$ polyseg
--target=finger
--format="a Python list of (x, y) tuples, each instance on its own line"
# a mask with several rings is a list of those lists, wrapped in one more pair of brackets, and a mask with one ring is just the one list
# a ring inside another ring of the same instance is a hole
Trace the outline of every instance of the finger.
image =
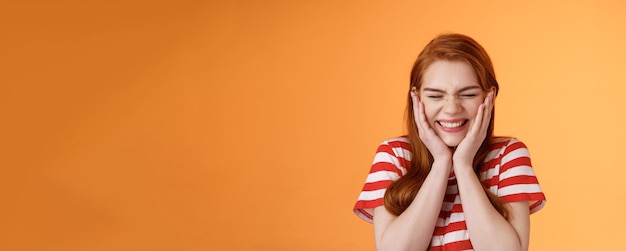
[(422, 130), (424, 132), (430, 132), (430, 126), (426, 120), (426, 114), (424, 110), (424, 103), (420, 102), (418, 104), (419, 111), (418, 109), (418, 118), (417, 116), (419, 126)]
[(418, 125), (418, 129), (421, 125), (422, 126), (421, 124), (423, 112), (423, 105), (419, 99), (416, 92), (412, 91), (411, 94), (413, 102), (414, 117), (417, 125)]
[(469, 132), (469, 134), (474, 135), (475, 135), (479, 132), (482, 127), (482, 126), (484, 123), (483, 118), (484, 120), (485, 104), (480, 104), (476, 116), (473, 123), (470, 127)]
[(412, 91), (411, 94), (413, 105), (414, 120), (415, 120), (418, 131), (418, 134), (424, 136), (423, 125), (421, 125), (421, 113), (420, 103), (421, 103), (415, 91)]
[(486, 96), (484, 101), (483, 102), (479, 107), (474, 123), (470, 129), (470, 132), (477, 134), (483, 131), (486, 131), (488, 127), (490, 116), (490, 100), (491, 92), (489, 92)]
[(485, 108), (483, 116), (484, 116), (482, 124), (481, 129), (482, 130), (486, 132), (490, 123), (489, 124), (492, 115), (492, 111), (494, 106), (493, 98), (494, 94), (492, 90), (487, 96), (485, 100)]
[(430, 141), (435, 140), (436, 142), (438, 137), (436, 134), (434, 130), (429, 124), (426, 118), (425, 111), (425, 107), (423, 103), (422, 102), (418, 102), (418, 116), (417, 120), (418, 124), (418, 132), (420, 136), (420, 137), (424, 142), (426, 141)]
[(419, 100), (416, 93), (412, 91), (411, 92), (410, 96), (411, 94), (413, 109), (414, 116), (417, 120), (418, 110), (418, 104)]
[(422, 109), (422, 105), (420, 101), (418, 100), (416, 104), (417, 106), (415, 117), (417, 128), (418, 126), (418, 132), (421, 138), (425, 136), (425, 131), (426, 127), (424, 126), (423, 121), (422, 115), (423, 113)]

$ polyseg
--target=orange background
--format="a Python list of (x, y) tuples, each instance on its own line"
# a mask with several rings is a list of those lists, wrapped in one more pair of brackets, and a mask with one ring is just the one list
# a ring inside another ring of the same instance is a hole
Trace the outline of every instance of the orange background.
[(417, 1), (176, 1), (4, 1), (0, 2), (0, 140), (1, 250), (373, 250), (372, 226), (357, 218), (351, 211), (366, 176), (376, 148), (382, 139), (403, 134), (403, 115), (409, 70), (416, 55), (431, 38), (443, 32), (460, 32), (474, 37), (488, 50), (495, 64), (501, 90), (497, 101), (496, 134), (517, 136), (529, 146), (537, 175), (548, 198), (547, 206), (532, 217), (531, 250), (626, 250), (625, 157), (626, 95), (626, 3), (622, 1), (505, 2), (479, 1), (444, 1), (424, 3)]

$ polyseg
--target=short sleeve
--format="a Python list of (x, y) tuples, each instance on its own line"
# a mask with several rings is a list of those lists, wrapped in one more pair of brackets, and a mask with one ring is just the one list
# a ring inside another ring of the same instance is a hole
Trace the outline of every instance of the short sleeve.
[(392, 183), (406, 173), (406, 167), (410, 166), (410, 145), (406, 138), (395, 138), (384, 141), (380, 144), (377, 150), (370, 170), (353, 210), (356, 215), (365, 220), (371, 223), (373, 220), (373, 209), (383, 205), (383, 200), (386, 189)]
[(511, 139), (504, 149), (500, 161), (499, 180), (498, 184), (497, 195), (507, 202), (529, 201), (530, 209), (531, 214), (538, 211), (545, 206), (546, 200), (544, 193), (542, 191), (532, 166), (529, 152), (525, 144), (516, 139)]

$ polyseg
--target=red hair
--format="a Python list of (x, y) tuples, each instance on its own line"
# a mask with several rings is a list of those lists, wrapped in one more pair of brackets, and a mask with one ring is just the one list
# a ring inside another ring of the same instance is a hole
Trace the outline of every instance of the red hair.
[[(437, 60), (460, 61), (470, 64), (473, 68), (483, 91), (487, 91), (494, 87), (496, 96), (499, 88), (492, 63), (484, 48), (473, 39), (467, 36), (459, 34), (444, 34), (435, 38), (422, 50), (413, 66), (410, 78), (410, 85), (407, 92), (406, 123), (413, 158), (406, 174), (389, 186), (384, 197), (385, 208), (392, 214), (398, 216), (410, 205), (427, 176), (433, 163), (433, 158), (429, 151), (420, 139), (415, 119), (411, 91), (414, 86), (419, 91), (425, 69)], [(494, 119), (495, 108), (494, 107), (486, 136), (479, 149), (473, 161), (474, 172), (478, 175), (493, 139)], [(486, 193), (495, 209), (506, 218), (508, 217), (508, 210), (500, 198), (485, 188)]]

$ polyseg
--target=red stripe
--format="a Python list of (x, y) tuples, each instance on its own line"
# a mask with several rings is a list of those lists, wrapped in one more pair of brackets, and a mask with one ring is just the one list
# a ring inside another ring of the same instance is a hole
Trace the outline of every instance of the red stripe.
[(534, 208), (535, 208), (541, 205), (543, 201), (544, 199), (545, 201), (545, 195), (543, 200), (541, 200), (535, 201), (530, 207), (531, 212)]
[(409, 170), (411, 167), (411, 162), (408, 160), (402, 157), (398, 157), (399, 163), (401, 166), (407, 170)]
[(383, 180), (381, 181), (366, 183), (363, 188), (363, 191), (373, 191), (381, 189), (385, 189), (390, 186), (393, 181), (391, 180)]
[(411, 151), (411, 149), (410, 144), (405, 142), (399, 141), (389, 141), (385, 143), (387, 144), (382, 144), (378, 147), (377, 152), (387, 152), (393, 155), (394, 155), (393, 152), (392, 148), (401, 148), (406, 150)]
[(503, 164), (502, 165), (500, 168), (500, 173), (504, 173), (505, 172), (511, 168), (518, 166), (532, 166), (531, 163), (530, 158), (526, 156), (522, 156), (517, 158), (516, 158), (509, 161)]
[(454, 204), (452, 208), (451, 213), (458, 213), (463, 212), (462, 204)]
[(383, 144), (379, 146), (376, 152), (376, 154), (381, 153), (387, 153), (392, 156), (396, 156), (395, 155), (391, 146), (387, 144)]
[(497, 142), (491, 145), (489, 149), (491, 151), (499, 149), (501, 149), (501, 148), (506, 146), (510, 141), (510, 140), (511, 139), (500, 142)]
[(383, 204), (383, 198), (377, 198), (379, 199), (371, 200), (359, 200), (355, 205), (354, 209), (377, 208), (375, 207), (382, 206)]
[(387, 162), (378, 162), (373, 164), (370, 170), (370, 174), (373, 173), (380, 171), (389, 171), (397, 173), (398, 175), (402, 175), (402, 174), (401, 170), (397, 168), (394, 164)]
[(440, 213), (439, 217), (442, 218), (449, 218), (452, 213), (459, 213), (463, 212), (462, 204), (453, 204), (452, 209), (449, 211), (441, 210)]
[(433, 247), (433, 251), (437, 251), (456, 250), (464, 250), (473, 249), (473, 247), (471, 244), (470, 240), (460, 240), (462, 241), (458, 241), (450, 243), (444, 244), (443, 246), (439, 246)]
[(439, 218), (441, 219), (445, 219), (450, 218), (448, 217), (452, 214), (450, 213), (452, 212), (448, 211), (441, 210), (439, 214)]
[(545, 200), (545, 195), (541, 192), (537, 192), (539, 193), (531, 193), (515, 194), (503, 196), (501, 198), (506, 202), (511, 202), (524, 201)]
[(366, 210), (362, 209), (359, 209), (355, 208), (355, 210), (357, 210), (366, 217), (370, 219), (373, 219), (373, 215), (369, 214)]
[(527, 184), (532, 184), (530, 185), (538, 184), (538, 180), (537, 180), (536, 176), (518, 175), (520, 176), (515, 176), (501, 180), (499, 184), (499, 189), (512, 185)]
[(461, 230), (466, 230), (467, 228), (465, 221), (461, 221), (459, 222), (455, 222), (451, 223), (447, 226), (436, 226), (434, 232), (433, 236), (441, 236), (445, 234), (446, 233), (448, 233)]
[(389, 150), (391, 151), (390, 154), (396, 157), (400, 163), (400, 165), (406, 169), (410, 168), (410, 161), (403, 156), (399, 156), (394, 153), (392, 148), (400, 148), (405, 150), (409, 152), (411, 152), (411, 148), (410, 144), (405, 142), (399, 141), (390, 141), (386, 143), (390, 148)]
[(496, 168), (494, 167), (500, 163), (500, 161), (501, 157), (499, 156), (495, 158), (484, 163), (483, 164), (481, 168), (481, 172), (484, 172), (490, 169)]
[(527, 148), (523, 142), (518, 141), (511, 144), (506, 147), (504, 152), (503, 155), (507, 155), (511, 152), (521, 148)]
[(493, 186), (498, 185), (499, 181), (499, 177), (496, 175), (491, 178), (487, 179), (482, 182), (487, 188)]
[[(482, 181), (483, 184), (489, 186), (499, 186), (499, 188), (520, 184), (538, 184), (536, 176), (520, 175), (506, 178), (500, 181), (500, 174), (517, 166), (524, 165), (531, 166), (529, 157), (522, 154), (510, 154), (517, 149), (527, 148), (523, 143), (509, 139), (494, 144), (490, 146), (490, 150), (495, 154), (499, 150), (503, 151), (499, 155), (483, 164), (481, 170), (485, 172), (494, 172), (496, 167), (499, 166), (499, 172)], [(394, 148), (402, 149), (411, 152), (410, 143), (392, 139), (380, 145), (377, 152), (387, 153), (393, 161), (397, 160), (401, 167), (406, 169), (410, 168), (411, 163), (406, 159), (410, 156), (402, 156), (403, 152), (396, 155)], [(513, 202), (527, 200), (532, 202), (531, 209), (539, 207), (545, 199), (545, 195), (541, 192), (533, 193), (522, 192), (524, 193), (505, 195), (501, 198), (506, 202)], [(435, 227), (433, 231), (434, 236), (441, 237), (448, 233), (459, 231), (463, 231), (467, 229), (466, 222), (464, 221), (450, 223), (446, 226)], [(355, 209), (363, 215), (371, 219), (371, 215), (364, 209), (373, 208), (383, 205), (384, 198), (379, 198), (372, 200), (361, 200), (356, 202)], [(452, 243), (446, 243), (441, 246), (433, 247), (433, 250), (460, 250), (473, 249), (470, 240), (448, 240)], [(391, 163), (385, 162), (375, 162), (371, 168), (370, 173), (381, 171), (388, 171), (396, 173), (400, 176), (402, 175), (400, 168)], [(372, 191), (386, 188), (394, 181), (388, 180), (372, 182), (364, 184), (363, 191)], [(450, 215), (454, 213), (462, 213), (463, 209), (462, 204), (452, 204), (450, 211), (441, 210), (439, 217), (440, 219), (449, 220)], [(455, 194), (446, 194), (444, 197), (444, 203), (454, 203), (454, 199), (458, 196), (458, 192)], [(507, 155), (514, 158), (506, 163), (501, 163), (503, 157)], [(455, 179), (448, 181), (448, 189), (457, 184)]]
[(446, 202), (452, 202), (450, 203), (454, 202), (455, 198), (456, 198), (456, 194), (445, 194), (444, 197), (443, 201)]
[(459, 241), (450, 243), (444, 244), (444, 249), (442, 250), (464, 250), (473, 249), (473, 247), (470, 241), (471, 240), (463, 240)]

